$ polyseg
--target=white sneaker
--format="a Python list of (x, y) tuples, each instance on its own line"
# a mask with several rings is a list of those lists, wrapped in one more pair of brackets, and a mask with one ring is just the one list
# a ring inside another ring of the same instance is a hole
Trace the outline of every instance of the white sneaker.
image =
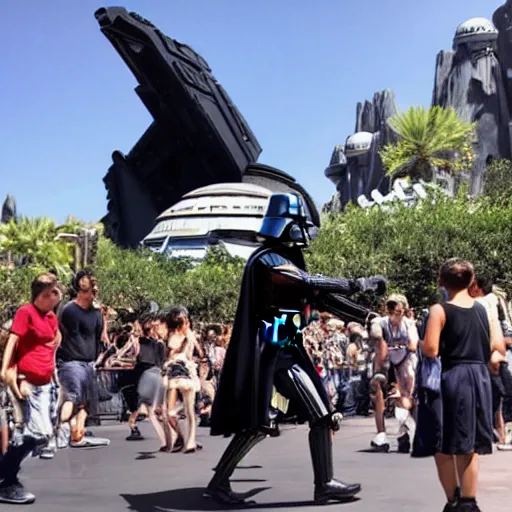
[(500, 451), (512, 451), (512, 444), (500, 444), (502, 443), (498, 444), (497, 443), (496, 448)]
[(39, 458), (42, 459), (47, 459), (45, 460), (53, 459), (55, 454), (57, 450), (57, 441), (55, 436), (53, 436), (50, 440), (48, 444), (40, 451)]
[(79, 441), (74, 441), (70, 443), (70, 446), (74, 448), (89, 447), (98, 447), (107, 446), (111, 443), (109, 439), (96, 437), (85, 436)]
[(377, 434), (371, 442), (371, 445), (373, 449), (377, 452), (388, 452), (390, 448), (390, 445), (387, 439), (387, 436), (385, 432), (382, 432)]

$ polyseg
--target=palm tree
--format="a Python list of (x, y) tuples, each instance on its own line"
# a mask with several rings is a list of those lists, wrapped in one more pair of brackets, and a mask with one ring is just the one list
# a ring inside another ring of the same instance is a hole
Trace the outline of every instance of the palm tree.
[(409, 177), (414, 181), (421, 180), (429, 182), (434, 180), (436, 170), (441, 170), (451, 174), (470, 168), (472, 161), (472, 138), (474, 134), (475, 124), (463, 122), (453, 108), (444, 109), (438, 105), (430, 108), (418, 107), (411, 107), (406, 112), (398, 114), (388, 120), (388, 124), (398, 137), (398, 143), (386, 146), (379, 152), (388, 175), (394, 178)]
[(54, 269), (62, 275), (68, 275), (70, 271), (70, 264), (73, 258), (69, 243), (61, 240), (55, 240), (57, 233), (57, 228), (54, 221), (47, 217), (30, 218), (23, 217), (16, 222), (13, 218), (7, 223), (0, 224), (0, 253), (8, 253), (27, 264), (31, 264), (41, 266), (47, 270)]

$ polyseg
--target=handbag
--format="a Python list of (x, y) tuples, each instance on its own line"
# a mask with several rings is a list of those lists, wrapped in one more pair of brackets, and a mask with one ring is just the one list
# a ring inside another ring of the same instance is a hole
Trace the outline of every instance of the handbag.
[(419, 369), (420, 374), (419, 375), (420, 387), (438, 394), (441, 392), (441, 376), (442, 366), (439, 357), (433, 358), (422, 357)]

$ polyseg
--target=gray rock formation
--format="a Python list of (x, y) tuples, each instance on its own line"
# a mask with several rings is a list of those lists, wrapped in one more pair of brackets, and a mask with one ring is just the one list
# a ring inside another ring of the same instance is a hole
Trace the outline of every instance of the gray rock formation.
[(502, 71), (502, 75), (507, 96), (509, 108), (512, 106), (512, 0), (507, 0), (504, 5), (497, 9), (493, 16), (493, 22), (498, 32), (498, 38), (497, 43), (499, 59)]
[(458, 26), (453, 43), (453, 50), (441, 51), (437, 56), (434, 87), (432, 104), (444, 107), (453, 107), (464, 121), (477, 123), (477, 140), (474, 148), (475, 156), (471, 179), (471, 190), (474, 195), (482, 192), (485, 167), (491, 158), (510, 157), (509, 126), (510, 116), (505, 86), (497, 50), (498, 33), (492, 23), (484, 18), (473, 18)]
[(378, 151), (382, 146), (395, 140), (395, 135), (387, 124), (387, 120), (397, 113), (394, 91), (386, 90), (374, 94), (372, 103), (367, 100), (363, 103), (357, 103), (355, 133), (347, 138), (345, 146), (336, 146), (329, 165), (323, 173), (336, 184), (338, 199), (333, 199), (324, 207), (324, 211), (332, 211), (336, 208), (343, 209), (348, 202), (357, 203), (358, 198), (362, 195), (370, 199), (371, 192), (375, 189), (385, 194), (389, 191), (389, 180), (385, 175)]
[(16, 202), (14, 197), (10, 195), (7, 195), (2, 207), (0, 222), (5, 223), (9, 222), (12, 218), (16, 219), (17, 215), (16, 206)]

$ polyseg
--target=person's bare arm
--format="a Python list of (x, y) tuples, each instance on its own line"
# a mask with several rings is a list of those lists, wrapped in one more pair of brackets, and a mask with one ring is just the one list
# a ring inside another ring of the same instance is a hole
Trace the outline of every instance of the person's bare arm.
[(487, 309), (488, 313), (490, 332), (491, 354), (495, 353), (500, 354), (504, 359), (506, 355), (506, 346), (505, 341), (499, 320), (497, 313), (493, 315), (494, 311), (491, 312)]
[(347, 348), (346, 355), (347, 353), (348, 363), (350, 366), (354, 366), (357, 358), (359, 349), (355, 343), (350, 343)]
[(408, 347), (408, 351), (416, 353), (418, 349), (419, 339), (419, 334), (414, 320), (407, 320), (408, 340), (409, 338)]
[(387, 344), (384, 339), (383, 330), (380, 324), (380, 318), (376, 318), (371, 322), (369, 335), (372, 343), (375, 348), (375, 373), (379, 373), (382, 369), (388, 357), (388, 348)]
[(1, 368), (0, 376), (1, 380), (5, 382), (7, 375), (7, 370), (11, 367), (15, 351), (19, 338), (16, 334), (10, 333), (9, 337), (5, 346), (4, 351)]
[(422, 352), (425, 357), (436, 358), (439, 354), (440, 335), (446, 321), (446, 316), (443, 308), (441, 305), (437, 304), (430, 309), (430, 313), (426, 328), (425, 339), (422, 348)]
[(129, 340), (121, 349), (116, 352), (115, 359), (118, 361), (125, 359), (132, 359), (132, 357), (125, 357), (134, 346), (137, 347), (138, 343), (137, 342), (137, 338), (134, 336), (132, 334)]
[(195, 341), (194, 343), (195, 349), (199, 355), (200, 359), (204, 357), (204, 353), (203, 349), (201, 345), (195, 336), (194, 335)]

